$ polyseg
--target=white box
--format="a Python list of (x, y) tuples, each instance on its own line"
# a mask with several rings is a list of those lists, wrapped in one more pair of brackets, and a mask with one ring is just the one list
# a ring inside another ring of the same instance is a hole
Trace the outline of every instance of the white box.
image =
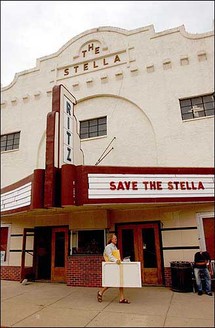
[(119, 264), (117, 264), (113, 262), (102, 262), (102, 287), (142, 287), (140, 262), (122, 262)]

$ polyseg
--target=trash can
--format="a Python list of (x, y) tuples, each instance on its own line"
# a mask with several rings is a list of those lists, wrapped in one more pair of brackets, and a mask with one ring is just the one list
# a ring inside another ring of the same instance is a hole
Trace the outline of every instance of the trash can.
[(192, 283), (192, 267), (190, 262), (182, 261), (173, 261), (175, 262), (170, 262), (171, 266), (172, 289), (173, 291), (180, 292), (190, 292), (193, 290)]

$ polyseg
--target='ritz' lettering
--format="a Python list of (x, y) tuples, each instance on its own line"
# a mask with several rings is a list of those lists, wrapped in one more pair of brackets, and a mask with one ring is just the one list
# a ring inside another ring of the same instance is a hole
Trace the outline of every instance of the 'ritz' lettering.
[(71, 161), (70, 162), (72, 161), (71, 156), (71, 148), (67, 147), (67, 161)]
[(72, 112), (72, 108), (71, 103), (66, 100), (65, 107), (64, 115), (67, 117), (65, 117), (64, 134), (64, 162), (71, 163), (72, 163), (72, 152), (73, 144), (72, 146), (73, 141), (72, 134), (73, 136), (72, 125), (72, 117), (73, 113)]

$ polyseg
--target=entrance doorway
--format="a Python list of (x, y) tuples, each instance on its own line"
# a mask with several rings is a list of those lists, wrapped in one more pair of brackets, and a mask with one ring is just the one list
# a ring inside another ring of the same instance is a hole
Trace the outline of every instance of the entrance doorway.
[(122, 258), (129, 256), (131, 261), (141, 262), (142, 283), (150, 285), (163, 285), (162, 270), (161, 245), (160, 237), (159, 222), (152, 222), (154, 223), (130, 224), (124, 224), (117, 227), (118, 243)]
[[(29, 229), (24, 229), (23, 241), (22, 258), (21, 269), (22, 275), (22, 279), (26, 278), (36, 280), (42, 280), (54, 282), (66, 282), (66, 272), (68, 252), (69, 246), (68, 242), (69, 238), (69, 231), (68, 227), (36, 227)], [(29, 243), (31, 246), (31, 252), (29, 252)]]
[(206, 249), (209, 252), (210, 256), (211, 259), (215, 259), (215, 247), (214, 243), (215, 237), (215, 218), (213, 217), (206, 217), (208, 218), (203, 218), (203, 226), (205, 239)]
[(35, 275), (37, 280), (51, 280), (51, 238), (52, 228), (50, 227), (39, 227), (35, 228), (35, 261), (36, 275)]

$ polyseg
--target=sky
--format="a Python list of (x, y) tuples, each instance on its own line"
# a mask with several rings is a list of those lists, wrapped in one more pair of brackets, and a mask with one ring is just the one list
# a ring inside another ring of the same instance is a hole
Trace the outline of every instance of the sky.
[(1, 1), (1, 86), (4, 87), (11, 83), (16, 73), (32, 68), (36, 66), (36, 60), (41, 57), (51, 55), (57, 51), (72, 38), (90, 29), (105, 26), (111, 26), (131, 30), (150, 25), (154, 25), (155, 32), (160, 32), (172, 28), (184, 25), (186, 31), (193, 34), (209, 32), (213, 30), (214, 18), (214, 1)]

